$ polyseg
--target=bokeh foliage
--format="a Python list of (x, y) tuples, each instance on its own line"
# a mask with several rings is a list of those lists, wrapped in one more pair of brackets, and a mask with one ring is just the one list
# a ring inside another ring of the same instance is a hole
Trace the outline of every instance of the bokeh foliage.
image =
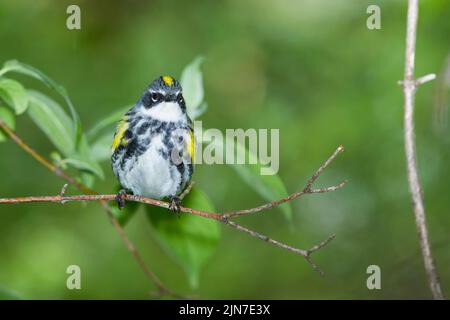
[[(133, 104), (150, 81), (160, 74), (181, 75), (184, 68), (199, 55), (203, 55), (204, 100), (208, 102), (208, 111), (201, 116), (205, 127), (224, 128), (280, 128), (280, 176), (289, 191), (297, 190), (337, 145), (343, 144), (347, 151), (320, 179), (319, 184), (349, 179), (349, 185), (337, 193), (304, 198), (293, 203), (292, 225), (277, 210), (239, 220), (243, 223), (290, 244), (307, 247), (335, 232), (337, 239), (315, 257), (327, 275), (322, 279), (300, 258), (225, 228), (214, 252), (199, 280), (198, 295), (212, 298), (429, 298), (407, 191), (402, 140), (402, 92), (395, 82), (402, 77), (406, 1), (288, 1), (138, 1), (3, 1), (0, 5), (0, 62), (16, 59), (38, 68), (58, 83), (42, 83), (23, 74), (8, 77), (15, 92), (37, 90), (54, 101), (42, 103), (43, 97), (35, 93), (27, 94), (29, 111), (16, 118), (15, 128), (32, 146), (69, 169), (87, 171), (105, 177), (95, 182), (95, 190), (106, 193), (114, 191), (117, 183), (103, 154), (111, 134), (98, 125), (109, 116)], [(1, 207), (0, 242), (0, 284), (26, 298), (147, 298), (150, 285), (108, 222), (100, 207), (94, 203), (66, 205), (36, 204)], [(420, 88), (417, 97), (417, 138), (419, 162), (433, 247), (445, 292), (450, 287), (448, 236), (450, 199), (448, 195), (449, 129), (436, 130), (432, 121), (439, 80)], [(12, 143), (0, 144), (0, 197), (57, 194), (63, 182), (42, 168)], [(450, 3), (445, 0), (421, 2), (416, 58), (418, 76), (432, 71), (442, 77), (444, 62), (450, 51)], [(198, 166), (195, 176), (196, 185), (207, 193), (216, 209), (222, 211), (253, 206), (265, 201), (228, 166)], [(147, 223), (144, 211), (139, 209), (125, 228), (149, 263), (170, 287), (182, 291), (190, 291), (183, 269), (167, 255)], [(74, 142), (48, 141), (54, 135), (33, 125), (44, 105), (50, 109), (53, 102), (63, 106), (66, 113), (59, 121), (75, 124), (66, 138)], [(81, 265), (83, 289), (79, 292), (65, 289), (65, 269), (70, 264)], [(66, 6), (78, 2), (82, 11), (82, 31), (70, 31), (65, 28)], [(377, 263), (382, 269), (382, 290), (376, 292), (365, 289), (366, 267)], [(382, 30), (372, 31), (365, 27), (366, 9), (369, 4), (380, 4), (382, 12)], [(1, 105), (0, 115), (7, 114), (10, 102), (19, 114), (25, 110), (23, 97)], [(88, 174), (83, 174), (84, 183), (93, 183)], [(190, 218), (183, 215), (176, 221), (181, 224)], [(93, 154), (86, 157), (86, 142)], [(74, 104), (78, 117), (69, 107)]]

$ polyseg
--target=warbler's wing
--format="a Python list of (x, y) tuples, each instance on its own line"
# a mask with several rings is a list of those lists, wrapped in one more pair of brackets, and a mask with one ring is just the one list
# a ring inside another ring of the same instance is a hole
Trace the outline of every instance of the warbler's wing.
[(112, 145), (111, 152), (113, 153), (121, 146), (126, 146), (128, 141), (127, 140), (125, 136), (125, 134), (129, 127), (128, 116), (125, 115), (119, 122), (116, 128)]

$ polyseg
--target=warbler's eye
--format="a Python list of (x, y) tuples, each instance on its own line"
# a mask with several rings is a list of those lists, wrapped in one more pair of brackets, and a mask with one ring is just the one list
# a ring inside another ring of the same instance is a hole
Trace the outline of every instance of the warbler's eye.
[(177, 96), (177, 100), (179, 103), (183, 103), (184, 99), (183, 101), (183, 97), (182, 94), (178, 94)]
[(155, 93), (151, 93), (151, 98), (152, 102), (156, 102), (160, 100), (161, 96), (159, 93), (153, 92)]

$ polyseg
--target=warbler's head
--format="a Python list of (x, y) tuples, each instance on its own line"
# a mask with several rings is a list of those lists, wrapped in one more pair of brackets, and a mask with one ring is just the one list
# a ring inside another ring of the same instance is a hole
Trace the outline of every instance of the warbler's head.
[(161, 76), (152, 82), (139, 100), (143, 113), (161, 121), (177, 121), (186, 114), (186, 107), (184, 99), (182, 95), (182, 88), (177, 80), (170, 76)]

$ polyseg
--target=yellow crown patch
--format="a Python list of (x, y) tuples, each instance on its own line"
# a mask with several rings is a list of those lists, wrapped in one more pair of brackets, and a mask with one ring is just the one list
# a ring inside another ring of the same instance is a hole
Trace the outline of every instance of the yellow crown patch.
[(174, 79), (172, 77), (168, 76), (163, 76), (162, 79), (165, 84), (169, 86), (172, 86), (174, 83)]

